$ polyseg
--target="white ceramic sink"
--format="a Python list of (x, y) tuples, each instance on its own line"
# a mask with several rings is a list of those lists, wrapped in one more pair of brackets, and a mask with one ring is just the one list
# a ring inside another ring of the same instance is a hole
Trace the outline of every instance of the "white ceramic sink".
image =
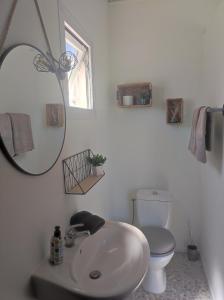
[(38, 298), (50, 300), (52, 299), (57, 300), (56, 296), (59, 296), (59, 291), (54, 295), (55, 289), (59, 288), (64, 292), (64, 296), (60, 294), (60, 300), (81, 299), (121, 299), (131, 293), (139, 286), (147, 272), (148, 267), (149, 249), (148, 243), (143, 233), (134, 226), (124, 223), (107, 221), (105, 225), (96, 233), (82, 240), (79, 244), (72, 248), (65, 249), (65, 261), (62, 265), (56, 266), (52, 266), (45, 262), (33, 276), (33, 280), (36, 288)]

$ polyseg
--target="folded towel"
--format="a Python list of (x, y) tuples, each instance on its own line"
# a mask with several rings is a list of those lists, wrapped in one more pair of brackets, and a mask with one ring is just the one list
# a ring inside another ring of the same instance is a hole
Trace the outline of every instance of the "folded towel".
[[(83, 224), (84, 224), (84, 222), (85, 218), (86, 218), (92, 215), (90, 212), (86, 211), (81, 211), (77, 213), (76, 213), (71, 217), (70, 221), (70, 225)], [(84, 229), (81, 227), (76, 229), (78, 230), (76, 231), (81, 231)]]
[(14, 156), (15, 154), (14, 148), (13, 141), (12, 127), (10, 118), (8, 114), (0, 114), (0, 135), (6, 149), (10, 155), (10, 156)]
[(26, 114), (14, 113), (7, 113), (10, 117), (12, 126), (13, 140), (15, 155), (16, 155), (30, 151), (32, 151), (34, 148), (32, 132), (30, 116)]
[(85, 211), (81, 211), (73, 215), (70, 220), (70, 225), (83, 224), (83, 227), (77, 227), (77, 231), (89, 230), (90, 234), (94, 234), (96, 232), (105, 224), (105, 220), (102, 218), (96, 215), (94, 215), (89, 212)]
[(191, 134), (188, 148), (197, 159), (199, 161), (204, 163), (207, 161), (206, 156), (206, 144), (205, 142), (206, 132), (207, 111), (207, 107), (203, 106), (198, 108), (194, 111), (193, 117)]
[(92, 215), (84, 219), (84, 230), (87, 230), (91, 233), (89, 234), (93, 234), (95, 233), (105, 224), (105, 220), (102, 218), (96, 215)]

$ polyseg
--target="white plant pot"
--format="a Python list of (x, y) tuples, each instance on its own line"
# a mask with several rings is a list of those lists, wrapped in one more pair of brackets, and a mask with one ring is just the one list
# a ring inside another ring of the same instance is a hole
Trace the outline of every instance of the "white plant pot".
[(100, 176), (104, 174), (103, 167), (104, 166), (93, 166), (92, 169), (93, 176)]

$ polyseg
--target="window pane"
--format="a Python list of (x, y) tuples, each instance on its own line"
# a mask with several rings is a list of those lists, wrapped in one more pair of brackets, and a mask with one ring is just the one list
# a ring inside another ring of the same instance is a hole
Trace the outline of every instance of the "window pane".
[(76, 56), (77, 56), (78, 52), (76, 48), (69, 43), (68, 43), (66, 39), (66, 51), (70, 51), (71, 52)]

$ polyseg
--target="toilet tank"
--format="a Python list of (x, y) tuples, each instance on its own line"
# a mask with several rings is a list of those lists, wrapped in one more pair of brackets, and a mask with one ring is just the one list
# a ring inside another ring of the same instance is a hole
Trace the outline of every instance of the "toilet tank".
[(136, 192), (135, 203), (135, 224), (140, 227), (147, 226), (157, 226), (165, 228), (169, 228), (169, 221), (171, 212), (171, 208), (172, 198), (168, 191), (160, 190), (141, 189)]

